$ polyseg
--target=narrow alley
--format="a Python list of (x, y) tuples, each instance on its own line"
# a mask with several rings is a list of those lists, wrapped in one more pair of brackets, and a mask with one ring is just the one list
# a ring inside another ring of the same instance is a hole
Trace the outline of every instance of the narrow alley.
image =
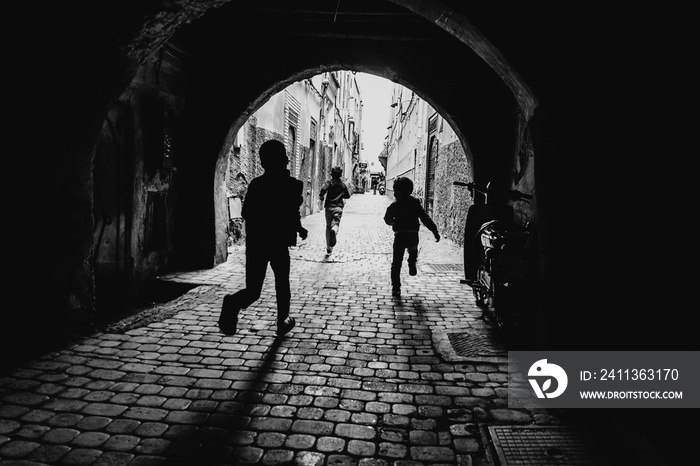
[[(137, 465), (173, 464), (194, 465), (243, 464), (416, 466), (425, 464), (508, 465), (507, 438), (518, 430), (497, 434), (496, 427), (530, 426), (558, 428), (562, 422), (551, 412), (507, 409), (507, 353), (476, 308), (470, 289), (459, 283), (463, 275), (461, 248), (448, 240), (436, 243), (427, 230), (422, 230), (417, 277), (408, 275), (407, 266), (402, 270), (403, 296), (393, 298), (388, 280), (392, 234), (381, 218), (391, 199), (370, 193), (353, 195), (346, 207), (334, 253), (325, 255), (323, 213), (302, 219), (310, 236), (292, 249), (292, 313), (298, 325), (283, 339), (274, 338), (275, 297), (272, 273), (269, 269), (261, 299), (241, 314), (236, 336), (221, 335), (216, 324), (222, 297), (244, 286), (244, 247), (233, 247), (227, 262), (211, 270), (174, 274), (160, 279), (197, 285), (179, 298), (119, 322), (77, 344), (39, 358), (0, 377), (0, 464)], [(522, 464), (544, 464), (539, 449), (531, 448)], [(579, 463), (569, 455), (567, 464), (604, 464), (589, 457)]]
[[(676, 352), (691, 352), (688, 367), (697, 367), (700, 327), (695, 303), (694, 246), (682, 222), (697, 206), (692, 154), (696, 144), (690, 113), (697, 87), (689, 58), (697, 54), (690, 5), (605, 3), (473, 2), (451, 0), (257, 1), (209, 0), (105, 1), (25, 3), (28, 10), (12, 17), (10, 106), (15, 138), (6, 173), (18, 181), (8, 197), (4, 306), (0, 324), (0, 466), (284, 465), (289, 466), (565, 466), (672, 466), (697, 463), (697, 410), (681, 407), (700, 400), (700, 372), (690, 369), (680, 379), (698, 384), (668, 407), (628, 404), (630, 390), (578, 391), (572, 381), (589, 382), (599, 367), (583, 367), (566, 376), (567, 393), (542, 409), (525, 408), (518, 395), (557, 399), (565, 380), (544, 373), (512, 378), (516, 351), (575, 353), (576, 358), (595, 357), (607, 372), (678, 368)], [(241, 313), (236, 335), (224, 335), (217, 325), (223, 298), (245, 286), (245, 246), (229, 246), (245, 233), (242, 206), (252, 181), (263, 173), (258, 150), (268, 139), (285, 143), (291, 175), (304, 183), (303, 222), (311, 235), (291, 248), (291, 311), (297, 327), (276, 339), (276, 302), (271, 269), (260, 299)], [(439, 243), (423, 228), (417, 276), (402, 270), (402, 296), (392, 297), (390, 274), (392, 231), (381, 219), (399, 175), (413, 179), (415, 197), (430, 210), (443, 238)], [(477, 292), (493, 288), (492, 309), (516, 310), (519, 326), (507, 339), (482, 317), (467, 280), (476, 278), (472, 251), (455, 244), (488, 222), (510, 214), (527, 244), (476, 283)], [(333, 166), (341, 167), (353, 193), (384, 180), (388, 195), (356, 194), (349, 199), (334, 252), (327, 257), (318, 195)], [(392, 83), (377, 94), (364, 85), (367, 76)], [(577, 396), (602, 403), (569, 408), (563, 397)], [(643, 361), (612, 364), (617, 356), (642, 356)], [(658, 401), (656, 390), (643, 383), (639, 390)]]

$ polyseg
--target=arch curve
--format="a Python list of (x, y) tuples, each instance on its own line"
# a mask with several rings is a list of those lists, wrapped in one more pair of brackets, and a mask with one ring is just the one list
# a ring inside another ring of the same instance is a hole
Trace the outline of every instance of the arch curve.
[(491, 67), (496, 74), (505, 82), (512, 92), (527, 120), (534, 114), (538, 101), (533, 92), (517, 71), (508, 61), (498, 48), (489, 41), (465, 16), (458, 13), (440, 1), (425, 2), (418, 0), (386, 0), (402, 6), (434, 23), (468, 46)]

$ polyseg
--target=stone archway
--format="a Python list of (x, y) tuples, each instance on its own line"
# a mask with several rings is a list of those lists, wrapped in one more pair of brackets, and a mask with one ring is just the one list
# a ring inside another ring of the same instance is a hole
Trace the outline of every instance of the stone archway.
[[(179, 125), (180, 161), (174, 155), (180, 186), (190, 191), (178, 215), (185, 227), (178, 236), (186, 257), (179, 258), (186, 267), (202, 267), (217, 262), (219, 243), (214, 232), (218, 203), (212, 174), (220, 172), (221, 148), (230, 129), (240, 125), (265, 99), (288, 83), (322, 70), (349, 68), (380, 75), (416, 90), (452, 124), (476, 154), (475, 168), (485, 177), (508, 176), (516, 120), (512, 109), (525, 106), (527, 115), (533, 105), (525, 85), (490, 44), (459, 15), (446, 6), (427, 8), (415, 2), (396, 2), (392, 9), (390, 3), (360, 2), (350, 14), (363, 16), (362, 27), (355, 32), (351, 23), (341, 25), (340, 32), (314, 29), (309, 36), (300, 32), (275, 2), (247, 7), (224, 1), (199, 5), (175, 1), (163, 10), (121, 10), (104, 4), (89, 26), (74, 24), (76, 36), (66, 39), (65, 65), (79, 76), (88, 77), (88, 85), (69, 76), (54, 83), (70, 100), (64, 106), (72, 110), (56, 126), (55, 146), (65, 158), (53, 160), (57, 195), (63, 208), (56, 213), (66, 247), (75, 254), (57, 258), (57, 267), (65, 269), (52, 307), (63, 309), (61, 316), (79, 309), (89, 313), (93, 299), (90, 287), (84, 286), (84, 277), (91, 273), (85, 266), (92, 238), (91, 193), (72, 181), (89, 175), (92, 153), (101, 123), (112, 100), (131, 83), (140, 86), (166, 86), (169, 93), (181, 97), (184, 119)], [(422, 72), (422, 65), (412, 60), (418, 53), (437, 46), (444, 78), (437, 84)], [(239, 33), (267, 31), (259, 50), (246, 50), (232, 31)], [(273, 53), (283, 38), (288, 38), (288, 49), (300, 51), (297, 56)], [(410, 24), (411, 35), (396, 26), (396, 22)], [(461, 78), (467, 64), (469, 83)], [(291, 17), (303, 22), (307, 17)], [(66, 224), (67, 218), (80, 220)], [(319, 8), (311, 2), (308, 8)]]

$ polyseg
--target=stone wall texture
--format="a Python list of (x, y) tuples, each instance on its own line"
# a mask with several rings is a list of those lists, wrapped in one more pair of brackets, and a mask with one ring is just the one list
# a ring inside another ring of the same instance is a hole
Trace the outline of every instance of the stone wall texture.
[[(270, 139), (275, 139), (283, 141), (283, 136), (258, 127), (256, 118), (253, 116), (247, 120), (242, 129), (242, 135), (239, 148), (232, 151), (229, 157), (229, 168), (226, 186), (229, 197), (237, 198), (243, 203), (250, 181), (264, 173), (258, 155), (258, 150), (262, 143)], [(245, 231), (243, 218), (233, 216), (229, 221), (228, 230), (229, 244), (245, 244)]]
[(529, 223), (536, 225), (537, 223), (535, 189), (535, 154), (531, 129), (529, 125), (521, 114), (518, 123), (516, 144), (517, 150), (514, 158), (511, 176), (511, 189), (515, 189), (524, 194), (534, 196), (528, 201), (518, 200), (511, 202), (514, 208), (515, 220), (522, 225)]
[(459, 245), (464, 245), (464, 229), (468, 207), (472, 205), (472, 199), (466, 187), (454, 186), (453, 181), (471, 181), (471, 176), (469, 167), (462, 144), (456, 141), (439, 147), (435, 179), (435, 199), (432, 217), (438, 228), (441, 236), (448, 238)]

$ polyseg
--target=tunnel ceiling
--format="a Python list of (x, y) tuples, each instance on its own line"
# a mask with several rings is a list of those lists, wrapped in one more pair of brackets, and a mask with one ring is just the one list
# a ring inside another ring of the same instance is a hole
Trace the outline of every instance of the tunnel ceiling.
[[(440, 73), (443, 68), (448, 71), (457, 70), (463, 82), (496, 81), (501, 87), (508, 74), (517, 77), (515, 70), (503, 68), (496, 70), (489, 68), (482, 57), (488, 54), (482, 51), (492, 45), (485, 39), (474, 47), (467, 46), (459, 36), (478, 34), (478, 30), (464, 31), (453, 24), (449, 27), (437, 19), (438, 24), (392, 2), (372, 0), (364, 0), (349, 2), (313, 1), (282, 2), (273, 0), (242, 4), (235, 2), (213, 9), (189, 26), (180, 28), (171, 42), (199, 55), (211, 55), (211, 59), (230, 62), (251, 55), (250, 50), (259, 56), (266, 53), (269, 60), (284, 63), (286, 56), (303, 63), (304, 56), (313, 55), (318, 66), (342, 64), (349, 68), (363, 67), (383, 72), (389, 78), (395, 80), (408, 79), (401, 75), (404, 61), (420, 63), (426, 74)], [(242, 72), (255, 72), (247, 63), (237, 62), (238, 78)], [(439, 17), (440, 13), (420, 11), (422, 13)], [(329, 57), (322, 52), (329, 49), (335, 57)], [(460, 29), (456, 33), (445, 29)], [(465, 19), (463, 26), (471, 27)]]
[[(205, 60), (219, 61), (215, 66), (223, 67), (227, 61), (240, 79), (243, 73), (256, 73), (250, 65), (265, 60), (282, 65), (301, 63), (292, 69), (312, 63), (317, 67), (341, 65), (350, 68), (362, 67), (385, 72), (391, 80), (407, 79), (401, 76), (403, 53), (411, 50), (410, 61), (420, 62), (422, 67), (435, 66), (446, 57), (443, 48), (452, 52), (459, 50), (463, 55), (459, 57), (461, 70), (470, 73), (488, 68), (477, 56), (450, 34), (431, 22), (399, 6), (386, 2), (362, 0), (344, 3), (324, 1), (289, 2), (265, 1), (243, 5), (232, 3), (211, 11), (189, 26), (179, 29), (171, 43), (202, 59), (196, 66), (206, 65)], [(498, 75), (487, 72), (488, 78), (498, 80)], [(242, 57), (252, 61), (241, 62)]]
[[(203, 65), (207, 59), (228, 62), (229, 68), (218, 67), (219, 72), (234, 72), (238, 86), (265, 91), (265, 87), (244, 82), (246, 76), (255, 73), (264, 52), (255, 49), (269, 45), (268, 58), (277, 62), (277, 71), (258, 78), (259, 84), (269, 84), (266, 76), (274, 76), (274, 84), (307, 69), (347, 67), (377, 73), (413, 88), (433, 105), (444, 110), (449, 119), (457, 112), (447, 109), (452, 102), (468, 106), (481, 95), (499, 105), (504, 87), (520, 101), (525, 84), (535, 84), (538, 95), (551, 82), (557, 82), (557, 76), (537, 72), (547, 53), (567, 31), (567, 19), (541, 6), (510, 5), (506, 8), (492, 2), (464, 2), (460, 0), (421, 1), (417, 0), (300, 0), (292, 2), (279, 0), (258, 0), (254, 2), (215, 0), (194, 2), (187, 0), (132, 2), (107, 0), (87, 5), (62, 5), (51, 12), (50, 30), (54, 36), (47, 49), (57, 68), (63, 71), (54, 77), (55, 89), (65, 88), (62, 98), (73, 107), (77, 118), (103, 111), (133, 74), (136, 66), (155, 59), (169, 40), (175, 52), (192, 60), (193, 69)], [(450, 95), (456, 84), (473, 89), (467, 100)], [(186, 74), (184, 66), (178, 71), (183, 82), (198, 76)], [(444, 82), (430, 87), (423, 84), (437, 76)], [(553, 24), (558, 25), (556, 38), (550, 34)], [(79, 101), (82, 94), (90, 94), (83, 103)], [(204, 66), (201, 72), (218, 70)], [(315, 55), (316, 60), (303, 60), (310, 55)]]
[(239, 14), (260, 19), (260, 25), (266, 27), (265, 34), (271, 38), (297, 36), (331, 40), (369, 40), (414, 41), (436, 40), (437, 32), (435, 27), (405, 9), (391, 3), (375, 1), (371, 3), (365, 0), (342, 3), (328, 2), (272, 2), (272, 6), (251, 3), (236, 9)]

